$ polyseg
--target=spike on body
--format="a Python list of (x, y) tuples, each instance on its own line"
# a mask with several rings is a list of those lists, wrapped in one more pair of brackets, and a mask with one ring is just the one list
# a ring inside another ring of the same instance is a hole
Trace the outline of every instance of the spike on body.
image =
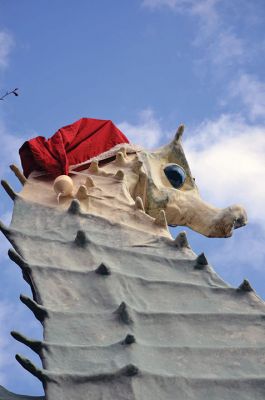
[(144, 207), (143, 202), (141, 198), (142, 197), (137, 196), (135, 200), (135, 209), (137, 210), (144, 211)]
[(101, 263), (96, 269), (96, 271), (95, 269), (96, 274), (105, 276), (109, 276), (111, 273), (110, 268), (108, 267), (103, 263)]
[(205, 269), (205, 268), (208, 264), (208, 262), (206, 258), (204, 253), (202, 253), (197, 257), (195, 266), (193, 267), (196, 269)]
[(160, 210), (157, 217), (155, 219), (155, 224), (163, 228), (167, 228), (168, 225), (167, 224), (166, 215), (164, 210)]
[(253, 289), (250, 284), (248, 280), (244, 279), (243, 281), (238, 288), (238, 291), (243, 292), (253, 292)]
[(33, 300), (26, 296), (21, 294), (20, 297), (21, 302), (24, 304), (32, 311), (38, 321), (39, 320), (42, 324), (44, 320), (46, 317), (47, 319), (48, 314), (46, 309), (42, 306), (38, 304)]
[(125, 147), (121, 147), (119, 151), (123, 154), (124, 158), (128, 157), (127, 156), (127, 153)]
[(187, 236), (185, 231), (181, 232), (180, 232), (176, 238), (175, 237), (174, 243), (176, 247), (181, 248), (190, 248), (189, 242), (188, 241)]
[(88, 198), (89, 196), (89, 194), (88, 194), (86, 185), (81, 185), (78, 190), (76, 194), (76, 198), (79, 200), (84, 200)]
[(18, 354), (16, 355), (16, 359), (23, 368), (25, 369), (40, 380), (42, 383), (44, 380), (44, 379), (42, 371), (35, 366), (30, 360)]
[(89, 175), (86, 179), (85, 184), (86, 188), (89, 189), (93, 187), (95, 187), (94, 181), (93, 180)]
[(7, 181), (3, 180), (1, 180), (1, 184), (5, 190), (6, 192), (13, 201), (16, 199), (17, 195), (15, 191), (13, 189), (9, 184)]
[(119, 320), (125, 324), (129, 324), (133, 322), (132, 321), (129, 315), (128, 308), (125, 302), (122, 302), (118, 308), (115, 312), (119, 319)]
[(129, 376), (134, 376), (138, 374), (139, 373), (139, 369), (134, 365), (133, 364), (129, 364), (129, 365), (125, 367), (124, 371), (124, 375)]
[(125, 166), (127, 164), (126, 159), (124, 153), (125, 152), (119, 151), (121, 152), (117, 152), (116, 157), (116, 164), (119, 166)]
[(86, 247), (89, 241), (86, 234), (83, 230), (78, 230), (75, 238), (75, 241), (74, 241), (77, 246), (82, 247)]
[(99, 166), (98, 161), (92, 161), (90, 165), (88, 171), (90, 172), (88, 173), (94, 174), (98, 174), (99, 172)]
[(123, 181), (124, 179), (124, 172), (122, 170), (118, 170), (115, 175), (115, 178), (119, 181)]
[(75, 215), (80, 213), (81, 212), (80, 203), (77, 199), (73, 199), (68, 209), (68, 213), (73, 214)]
[(13, 164), (9, 166), (11, 167), (10, 168), (15, 175), (18, 179), (22, 185), (26, 185), (25, 184), (27, 181), (26, 177), (24, 175), (18, 167), (14, 164)]
[(16, 340), (24, 344), (30, 348), (35, 352), (38, 354), (40, 354), (42, 347), (42, 343), (39, 341), (34, 340), (30, 339), (16, 331), (12, 331), (11, 334), (12, 337)]
[(122, 342), (122, 344), (126, 345), (130, 345), (136, 342), (135, 336), (131, 334), (127, 334), (125, 338)]

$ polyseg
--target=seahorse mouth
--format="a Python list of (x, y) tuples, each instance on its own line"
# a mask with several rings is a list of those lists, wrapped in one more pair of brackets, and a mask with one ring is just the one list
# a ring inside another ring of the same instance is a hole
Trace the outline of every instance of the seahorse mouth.
[(245, 226), (247, 224), (247, 220), (243, 217), (238, 218), (234, 223), (234, 227), (233, 228), (234, 230)]
[(234, 230), (242, 227), (247, 224), (247, 214), (245, 210), (242, 206), (238, 205), (234, 205), (226, 208), (222, 211), (214, 221), (212, 228), (208, 237), (222, 237), (227, 238), (232, 236)]

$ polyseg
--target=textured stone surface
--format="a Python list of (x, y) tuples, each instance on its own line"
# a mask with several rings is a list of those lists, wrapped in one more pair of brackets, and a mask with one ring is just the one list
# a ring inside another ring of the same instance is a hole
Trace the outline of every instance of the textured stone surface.
[[(28, 304), (43, 323), (45, 340), (38, 346), (25, 338), (21, 340), (39, 353), (43, 363), (43, 369), (39, 370), (22, 358), (17, 360), (43, 382), (46, 398), (50, 400), (97, 400), (102, 399), (143, 400), (147, 399), (188, 400), (265, 399), (265, 360), (264, 356), (265, 312), (264, 304), (255, 293), (234, 289), (221, 280), (207, 263), (205, 257), (197, 257), (189, 247), (177, 247), (175, 241), (166, 237), (150, 234), (88, 214), (72, 214), (65, 211), (28, 202), (18, 198), (15, 202), (14, 214), (10, 229), (4, 231), (17, 252), (11, 251), (9, 256), (21, 267), (24, 278), (31, 286), (35, 303)], [(31, 399), (9, 394), (2, 391), (2, 400)], [(100, 274), (97, 269), (103, 265), (107, 268), (108, 274)], [(126, 335), (133, 335), (135, 342), (125, 343)], [(203, 268), (197, 268), (198, 262)]]
[[(229, 236), (233, 229), (246, 224), (246, 214), (242, 207), (237, 206), (219, 210), (201, 201), (179, 140), (184, 128), (180, 127), (172, 143), (154, 153), (140, 152), (128, 155), (123, 151), (106, 163), (102, 158), (99, 165), (95, 162), (80, 174), (72, 176), (74, 189), (72, 195), (57, 197), (53, 190), (53, 181), (47, 177), (20, 179), (24, 189), (18, 196), (6, 182), (1, 183), (14, 202), (14, 211), (10, 228), (0, 225), (1, 229), (14, 247), (9, 252), (10, 258), (19, 266), (32, 291), (32, 298), (21, 295), (21, 300), (44, 327), (42, 342), (23, 336), (23, 332), (11, 332), (14, 338), (28, 346), (40, 356), (43, 367), (39, 369), (21, 355), (16, 356), (18, 362), (43, 383), (46, 400), (229, 400), (260, 400), (265, 398), (265, 359), (264, 355), (265, 321), (265, 306), (246, 281), (237, 289), (230, 287), (216, 275), (204, 254), (196, 256), (189, 246), (185, 233), (181, 233), (173, 241), (167, 227), (167, 223), (186, 225), (208, 236)], [(177, 163), (185, 169), (187, 179), (180, 190), (173, 189), (162, 170), (169, 163)], [(36, 399), (10, 393), (0, 388), (0, 400)]]

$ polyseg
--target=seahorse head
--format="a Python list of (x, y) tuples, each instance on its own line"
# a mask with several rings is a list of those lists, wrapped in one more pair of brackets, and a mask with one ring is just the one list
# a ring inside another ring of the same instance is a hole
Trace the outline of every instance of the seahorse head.
[(161, 209), (165, 210), (167, 221), (169, 225), (176, 225), (187, 226), (196, 231), (208, 237), (227, 237), (231, 236), (234, 229), (244, 226), (247, 222), (247, 214), (243, 207), (239, 205), (233, 205), (223, 209), (216, 208), (202, 200), (186, 159), (182, 144), (182, 137), (184, 129), (182, 124), (178, 129), (172, 142), (165, 146), (153, 152), (148, 152), (144, 151), (139, 154), (139, 158), (143, 163), (143, 168), (147, 177), (146, 182), (146, 210), (150, 216), (156, 217), (158, 213)]
[[(97, 156), (69, 168), (69, 176), (64, 175), (57, 177), (50, 175), (36, 177), (36, 174), (32, 173), (24, 179), (26, 183), (21, 195), (33, 201), (56, 207), (68, 208), (73, 199), (78, 199), (83, 212), (100, 215), (115, 222), (124, 223), (145, 230), (152, 230), (152, 221), (158, 221), (156, 225), (164, 227), (168, 225), (177, 226), (186, 226), (208, 237), (228, 237), (232, 235), (233, 230), (245, 225), (247, 221), (247, 216), (243, 207), (239, 205), (233, 205), (223, 209), (217, 208), (202, 200), (186, 159), (182, 144), (183, 124), (177, 130), (175, 137), (169, 144), (155, 151), (150, 152), (128, 143), (120, 143)], [(135, 210), (144, 212), (135, 217)], [(153, 233), (157, 234), (157, 227)]]

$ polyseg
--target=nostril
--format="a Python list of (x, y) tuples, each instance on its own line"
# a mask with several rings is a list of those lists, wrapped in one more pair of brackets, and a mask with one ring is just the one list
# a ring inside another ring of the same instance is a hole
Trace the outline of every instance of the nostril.
[(243, 216), (238, 218), (237, 218), (234, 223), (234, 229), (235, 229), (245, 226), (246, 224), (245, 218)]

